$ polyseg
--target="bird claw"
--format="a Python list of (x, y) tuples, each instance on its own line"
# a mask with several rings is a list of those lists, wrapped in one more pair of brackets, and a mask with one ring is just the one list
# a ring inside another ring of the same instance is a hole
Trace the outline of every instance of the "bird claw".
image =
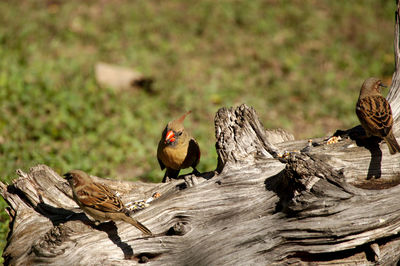
[(171, 181), (171, 179), (166, 175), (165, 175), (162, 181), (162, 183), (170, 183)]
[(196, 176), (197, 175), (192, 174), (188, 176), (185, 176), (184, 179), (187, 186), (188, 187), (192, 187), (196, 186), (199, 182)]
[(195, 167), (192, 172), (192, 176), (193, 175), (197, 176), (200, 175), (200, 173)]

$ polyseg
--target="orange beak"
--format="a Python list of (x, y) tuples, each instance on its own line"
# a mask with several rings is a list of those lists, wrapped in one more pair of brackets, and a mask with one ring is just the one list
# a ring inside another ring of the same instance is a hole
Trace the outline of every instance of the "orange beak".
[(173, 131), (171, 130), (167, 132), (165, 139), (165, 143), (171, 143), (175, 141), (175, 135)]

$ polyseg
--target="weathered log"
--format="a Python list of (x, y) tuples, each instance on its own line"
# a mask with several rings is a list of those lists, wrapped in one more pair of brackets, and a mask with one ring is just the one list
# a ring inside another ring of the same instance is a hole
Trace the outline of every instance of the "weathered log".
[[(61, 176), (45, 165), (34, 166), (28, 173), (17, 171), (19, 177), (10, 185), (0, 184), (0, 193), (9, 205), (8, 211), (11, 219), (7, 246), (3, 254), (6, 263), (14, 265), (47, 264), (94, 265), (132, 265), (145, 262), (154, 265), (286, 264), (290, 263), (301, 264), (315, 263), (322, 264), (396, 264), (400, 259), (400, 205), (398, 201), (400, 177), (399, 154), (391, 156), (385, 144), (370, 140), (363, 143), (356, 138), (364, 132), (358, 127), (336, 133), (344, 139), (329, 145), (325, 139), (276, 142), (280, 138), (287, 141), (291, 137), (279, 132), (266, 132), (253, 108), (244, 105), (234, 108), (223, 108), (218, 111), (215, 118), (216, 147), (218, 155), (218, 166), (216, 170), (196, 176), (190, 175), (167, 184), (156, 184), (123, 182), (94, 177), (97, 181), (105, 183), (120, 193), (124, 202), (147, 198), (157, 191), (162, 196), (134, 216), (155, 233), (153, 237), (143, 237), (140, 232), (127, 223), (106, 223), (96, 226), (82, 213), (71, 198), (70, 188)], [(396, 14), (395, 48), (396, 68), (388, 97), (395, 117), (394, 133), (399, 137), (400, 127), (399, 21), (398, 8)]]

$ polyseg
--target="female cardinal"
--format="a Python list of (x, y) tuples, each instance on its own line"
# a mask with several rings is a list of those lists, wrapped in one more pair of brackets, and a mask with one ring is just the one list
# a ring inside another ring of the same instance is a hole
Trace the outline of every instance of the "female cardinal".
[(178, 175), (181, 169), (192, 167), (193, 169), (193, 173), (198, 173), (196, 166), (198, 165), (200, 158), (200, 149), (198, 144), (195, 139), (190, 136), (185, 130), (183, 126), (183, 122), (186, 116), (191, 113), (191, 110), (177, 119), (169, 122), (162, 133), (161, 139), (158, 145), (157, 156), (161, 169), (167, 168), (162, 182), (167, 182), (171, 178), (176, 178)]

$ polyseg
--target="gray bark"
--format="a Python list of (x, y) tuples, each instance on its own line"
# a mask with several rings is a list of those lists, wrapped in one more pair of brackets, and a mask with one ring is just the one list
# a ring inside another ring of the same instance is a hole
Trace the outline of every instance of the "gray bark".
[[(8, 212), (11, 218), (8, 244), (4, 252), (5, 262), (14, 265), (45, 264), (61, 265), (66, 263), (74, 265), (133, 265), (143, 261), (153, 265), (184, 265), (305, 264), (396, 264), (400, 258), (400, 205), (398, 201), (400, 190), (400, 179), (399, 154), (391, 156), (385, 143), (358, 142), (357, 136), (364, 134), (359, 127), (336, 133), (343, 139), (331, 145), (324, 139), (294, 141), (289, 134), (282, 131), (266, 131), (259, 120), (254, 109), (245, 105), (234, 108), (221, 108), (215, 116), (216, 149), (218, 154), (218, 169), (197, 177), (190, 175), (167, 184), (130, 183), (94, 177), (97, 181), (105, 183), (121, 194), (124, 202), (147, 198), (157, 191), (162, 196), (134, 216), (156, 234), (151, 237), (143, 237), (139, 231), (124, 222), (105, 223), (97, 227), (92, 224), (72, 200), (69, 186), (59, 175), (45, 165), (34, 166), (28, 173), (17, 171), (19, 177), (10, 185), (0, 184), (0, 193), (9, 204)], [(399, 58), (399, 19), (396, 11), (395, 46), (396, 69), (388, 97), (395, 117), (394, 131), (396, 136), (400, 135), (399, 112), (400, 105)]]

